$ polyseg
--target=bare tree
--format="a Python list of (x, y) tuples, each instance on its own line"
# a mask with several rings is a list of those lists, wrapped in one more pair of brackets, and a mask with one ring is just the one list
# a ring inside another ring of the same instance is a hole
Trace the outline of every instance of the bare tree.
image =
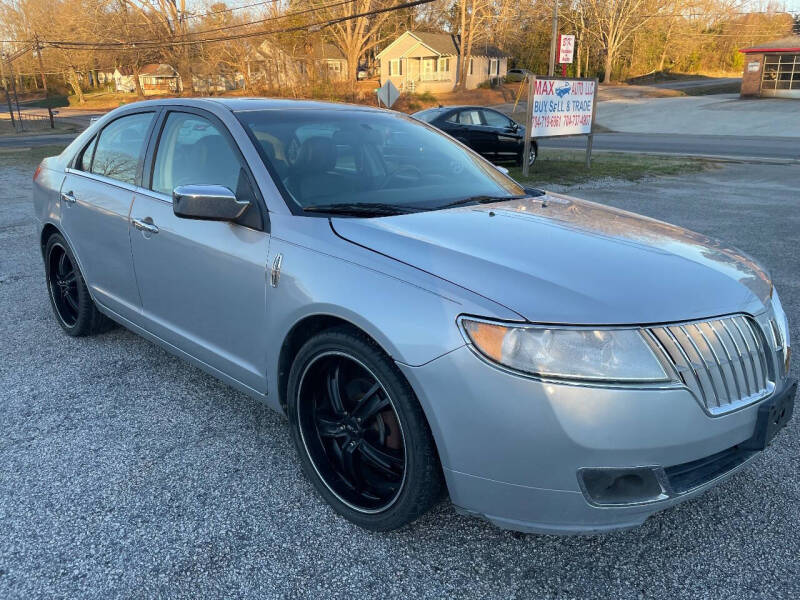
[(586, 4), (586, 10), (589, 17), (586, 31), (597, 41), (605, 56), (604, 73), (604, 82), (609, 83), (612, 78), (612, 73), (618, 53), (624, 44), (630, 39), (632, 35), (659, 15), (665, 7), (670, 4), (670, 0), (580, 0)]
[(384, 26), (390, 21), (391, 11), (363, 16), (357, 16), (398, 4), (398, 2), (390, 0), (358, 0), (334, 6), (327, 0), (312, 0), (311, 7), (317, 7), (315, 20), (329, 20), (334, 22), (325, 29), (325, 33), (344, 55), (347, 62), (347, 80), (355, 85), (359, 63), (365, 53), (384, 41), (390, 34)]
[(161, 42), (170, 42), (161, 47), (164, 58), (176, 68), (181, 79), (183, 89), (193, 93), (194, 91), (191, 64), (191, 44), (188, 20), (189, 15), (186, 8), (186, 0), (123, 0), (144, 19), (152, 26), (152, 31), (159, 37)]

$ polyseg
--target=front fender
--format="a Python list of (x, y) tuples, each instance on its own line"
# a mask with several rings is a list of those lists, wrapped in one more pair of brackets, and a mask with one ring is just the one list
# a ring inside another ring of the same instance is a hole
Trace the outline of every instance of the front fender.
[[(477, 314), (505, 320), (520, 320), (519, 315), (487, 299), (409, 266), (343, 240), (332, 233), (325, 219), (288, 217), (306, 222), (313, 230), (313, 248), (296, 238), (292, 241), (276, 237), (271, 240), (268, 266), (272, 266), (278, 253), (282, 255), (280, 275), (274, 288), (269, 283), (268, 302), (271, 348), (268, 360), (268, 380), (273, 391), (278, 377), (278, 363), (281, 345), (296, 324), (307, 317), (318, 315), (334, 316), (351, 323), (372, 337), (395, 361), (412, 366), (422, 365), (463, 345), (464, 341), (456, 324), (457, 317), (462, 313)], [(278, 223), (273, 223), (274, 231), (279, 231)], [(273, 395), (272, 404), (279, 401)]]

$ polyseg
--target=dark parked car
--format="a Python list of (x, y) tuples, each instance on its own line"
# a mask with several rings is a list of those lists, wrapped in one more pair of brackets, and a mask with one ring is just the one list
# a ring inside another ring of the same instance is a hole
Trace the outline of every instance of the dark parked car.
[(516, 68), (508, 70), (506, 77), (506, 81), (515, 82), (520, 82), (525, 80), (528, 76), (532, 74), (529, 70)]
[[(525, 128), (497, 110), (478, 106), (450, 106), (429, 109), (417, 112), (413, 116), (442, 130), (493, 162), (516, 161), (518, 165), (522, 165), (524, 150), (524, 142)], [(538, 147), (534, 139), (532, 141), (528, 159), (531, 166), (534, 162), (538, 153)]]

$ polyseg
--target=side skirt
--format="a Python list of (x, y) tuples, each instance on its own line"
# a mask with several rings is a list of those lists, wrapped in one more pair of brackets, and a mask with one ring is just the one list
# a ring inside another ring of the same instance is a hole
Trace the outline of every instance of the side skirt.
[(98, 310), (127, 329), (158, 345), (170, 353), (186, 361), (241, 392), (268, 405), (279, 412), (268, 399), (268, 394), (260, 392), (210, 365), (133, 323), (100, 303), (96, 302)]

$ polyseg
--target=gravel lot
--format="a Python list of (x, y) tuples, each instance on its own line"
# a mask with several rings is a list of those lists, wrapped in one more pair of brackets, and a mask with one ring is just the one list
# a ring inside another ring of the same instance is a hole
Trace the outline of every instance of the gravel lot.
[[(50, 312), (30, 203), (30, 177), (37, 158), (36, 149), (19, 157), (0, 155), (0, 312), (4, 313), (0, 349), (0, 598), (220, 597), (585, 598), (800, 598), (800, 428), (797, 417), (766, 454), (736, 477), (698, 499), (655, 516), (637, 530), (598, 537), (565, 538), (514, 535), (474, 519), (458, 516), (447, 502), (408, 528), (391, 534), (367, 533), (348, 524), (325, 506), (302, 475), (282, 417), (121, 328), (90, 340), (65, 337)], [(586, 186), (575, 193), (719, 236), (758, 257), (771, 269), (793, 326), (792, 337), (800, 339), (800, 254), (798, 250), (800, 166), (731, 164), (707, 173), (648, 182)]]

